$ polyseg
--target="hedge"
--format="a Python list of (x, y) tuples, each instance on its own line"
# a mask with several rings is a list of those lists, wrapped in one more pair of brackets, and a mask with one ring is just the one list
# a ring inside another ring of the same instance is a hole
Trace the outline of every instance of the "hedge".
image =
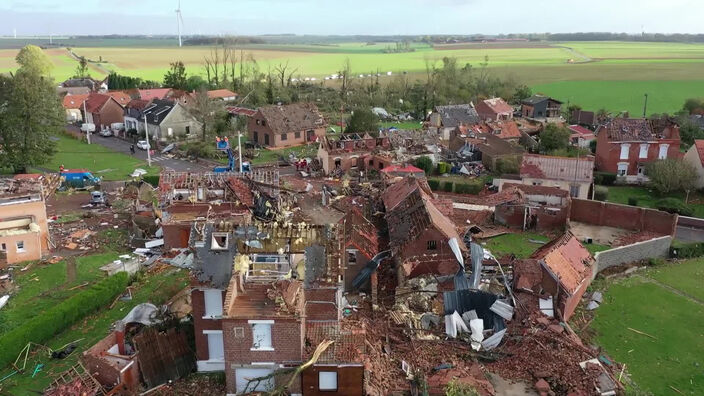
[(482, 190), (484, 186), (482, 183), (457, 183), (455, 186), (455, 192), (462, 194), (479, 194)]
[(21, 350), (30, 342), (42, 344), (86, 316), (98, 310), (113, 301), (117, 295), (125, 290), (129, 282), (129, 278), (126, 272), (121, 272), (112, 276), (99, 281), (90, 288), (71, 297), (27, 321), (22, 325), (11, 330), (0, 338), (0, 368), (14, 362)]
[(158, 187), (159, 183), (160, 176), (158, 175), (144, 175), (142, 178), (144, 182), (148, 183), (154, 187)]
[(452, 192), (453, 190), (453, 186), (454, 186), (453, 182), (451, 182), (447, 181), (442, 184), (443, 191), (448, 192)]
[(608, 197), (608, 188), (603, 186), (595, 186), (594, 195), (594, 199), (598, 201), (605, 201)]
[(448, 163), (443, 162), (439, 162), (437, 165), (437, 173), (440, 174), (445, 174), (450, 172), (452, 168), (452, 166)]
[(682, 243), (675, 240), (670, 248), (670, 253), (671, 257), (679, 258), (683, 259), (688, 258), (695, 258), (704, 256), (704, 243)]
[(434, 191), (438, 190), (440, 185), (440, 181), (432, 179), (430, 179), (427, 181), (430, 188)]
[(694, 208), (680, 200), (675, 198), (665, 198), (659, 200), (655, 202), (656, 209), (667, 212), (681, 215), (686, 216), (691, 216), (694, 212)]
[(598, 184), (608, 186), (614, 185), (617, 179), (617, 175), (615, 173), (605, 172), (594, 172), (594, 180), (595, 184)]

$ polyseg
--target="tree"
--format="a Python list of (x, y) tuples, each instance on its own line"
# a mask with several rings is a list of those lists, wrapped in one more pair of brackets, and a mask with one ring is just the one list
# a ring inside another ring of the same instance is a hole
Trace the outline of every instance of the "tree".
[(683, 106), (683, 110), (690, 114), (704, 114), (704, 99), (692, 98), (686, 100)]
[(551, 123), (546, 125), (545, 129), (539, 134), (539, 145), (541, 153), (547, 153), (554, 150), (565, 149), (569, 146), (569, 138), (571, 134), (567, 128), (559, 126), (556, 124)]
[(88, 67), (88, 63), (85, 57), (81, 56), (79, 59), (79, 64), (76, 69), (76, 71), (74, 77), (79, 78), (86, 78), (90, 77), (90, 75)]
[(32, 73), (39, 76), (48, 76), (53, 67), (52, 63), (46, 54), (38, 47), (34, 45), (27, 45), (21, 49), (15, 59), (20, 66), (17, 72), (22, 71)]
[(377, 132), (379, 128), (379, 117), (368, 108), (363, 108), (355, 110), (349, 121), (345, 132), (348, 133), (373, 132)]
[(202, 141), (205, 142), (208, 135), (215, 129), (215, 121), (224, 111), (224, 105), (222, 101), (211, 100), (204, 89), (202, 89), (194, 95), (194, 99), (189, 107), (189, 111), (194, 118), (202, 124)]
[(186, 88), (185, 90), (190, 92), (195, 91), (199, 91), (207, 87), (207, 83), (202, 77), (197, 75), (193, 75), (193, 76), (188, 77), (186, 84)]
[(414, 165), (419, 168), (423, 170), (425, 172), (426, 176), (430, 176), (432, 173), (433, 167), (433, 163), (431, 158), (427, 156), (421, 156), (416, 159)]
[(650, 181), (650, 185), (655, 189), (662, 194), (678, 191), (686, 191), (692, 189), (697, 179), (697, 173), (694, 167), (690, 164), (680, 159), (676, 159), (668, 158), (669, 159), (660, 160), (653, 162), (647, 166), (646, 173)]
[(185, 67), (182, 61), (178, 61), (170, 63), (170, 68), (167, 72), (164, 77), (164, 86), (176, 89), (183, 90), (188, 90), (188, 79)]
[(44, 74), (50, 70), (45, 63), (49, 59), (40, 51), (26, 50), (29, 46), (21, 50), (17, 60), (21, 66), (11, 78), (0, 77), (0, 144), (4, 153), (0, 158), (0, 168), (10, 169), (16, 173), (26, 172), (28, 167), (46, 163), (53, 154), (55, 145), (50, 136), (63, 132), (65, 125), (65, 115), (60, 101), (56, 94), (53, 80)]
[(532, 96), (532, 91), (530, 87), (524, 84), (517, 86), (514, 91), (511, 101), (514, 104), (519, 104), (525, 99), (531, 96)]
[(680, 135), (683, 146), (688, 147), (695, 143), (693, 141), (700, 139), (704, 139), (704, 131), (697, 124), (693, 122), (686, 116), (681, 116), (683, 117), (679, 117), (678, 123), (680, 127)]

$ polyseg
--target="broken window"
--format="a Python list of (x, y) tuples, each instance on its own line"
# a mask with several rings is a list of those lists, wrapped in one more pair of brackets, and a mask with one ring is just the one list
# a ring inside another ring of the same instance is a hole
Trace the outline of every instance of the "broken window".
[(334, 160), (335, 168), (340, 168), (341, 166), (341, 159), (339, 158), (337, 158)]
[(281, 135), (281, 139), (282, 141), (286, 141), (287, 139), (287, 134), (285, 133)]
[(223, 310), (222, 291), (218, 289), (209, 289), (204, 291), (204, 295), (205, 309), (204, 318), (214, 318), (222, 316)]
[(16, 244), (16, 248), (17, 252), (25, 252), (24, 243), (23, 241), (17, 241)]
[(186, 126), (185, 129), (185, 133), (186, 135), (190, 135), (191, 132), (190, 127), (191, 126)]
[(319, 391), (337, 391), (338, 387), (337, 386), (337, 372), (331, 371), (319, 371)]
[(436, 250), (437, 248), (437, 241), (433, 240), (429, 241), (427, 241), (427, 250)]
[(6, 251), (6, 244), (4, 243), (3, 242), (0, 246), (0, 251)]
[(580, 186), (577, 184), (571, 184), (570, 187), (570, 196), (573, 197), (578, 197), (580, 192)]
[(356, 264), (357, 260), (357, 250), (352, 249), (348, 249), (350, 250), (347, 250), (347, 263), (351, 265), (352, 265)]
[(229, 233), (216, 233), (212, 233), (211, 248), (213, 250), (227, 250), (229, 243)]
[(249, 321), (252, 327), (252, 338), (253, 342), (251, 350), (258, 350), (273, 351), (271, 332), (273, 321)]

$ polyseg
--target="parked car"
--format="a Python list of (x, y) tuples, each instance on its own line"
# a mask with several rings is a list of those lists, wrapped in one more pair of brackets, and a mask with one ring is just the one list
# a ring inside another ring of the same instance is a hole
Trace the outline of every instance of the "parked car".
[(91, 199), (90, 204), (95, 206), (100, 205), (108, 205), (108, 201), (106, 195), (101, 191), (92, 191), (91, 194)]
[(115, 133), (117, 133), (121, 131), (124, 131), (125, 129), (124, 123), (112, 123), (110, 129)]
[(105, 137), (109, 137), (114, 135), (110, 129), (104, 129), (99, 132), (99, 133), (100, 136)]
[(137, 148), (141, 149), (142, 150), (147, 150), (149, 147), (148, 142), (145, 140), (141, 140), (137, 142)]

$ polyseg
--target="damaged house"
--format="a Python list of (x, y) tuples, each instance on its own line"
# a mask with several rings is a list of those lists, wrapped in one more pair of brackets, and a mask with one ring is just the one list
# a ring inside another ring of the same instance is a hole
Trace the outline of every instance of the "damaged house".
[[(457, 260), (448, 243), (450, 239), (463, 240), (459, 236), (454, 224), (448, 217), (448, 211), (452, 211), (452, 204), (447, 205), (436, 198), (425, 180), (412, 177), (407, 177), (386, 188), (381, 197), (386, 211), (385, 217), (388, 225), (390, 246), (397, 261), (399, 280), (415, 277), (424, 274), (448, 275), (457, 272), (458, 267)], [(461, 252), (466, 252), (467, 247), (460, 243)], [(439, 208), (444, 209), (444, 213)]]
[(50, 238), (46, 210), (46, 200), (58, 186), (58, 177), (56, 181), (50, 176), (35, 174), (17, 175), (12, 179), (0, 179), (0, 268), (13, 264), (33, 260), (38, 260), (49, 254)]
[(574, 312), (582, 297), (591, 282), (594, 263), (594, 259), (590, 253), (571, 232), (566, 233), (542, 246), (529, 259), (517, 261), (514, 265), (514, 289), (528, 291), (539, 296), (541, 311), (549, 316), (554, 316), (563, 321), (568, 321)]
[(504, 183), (502, 192), (508, 192), (513, 191), (512, 199), (496, 205), (494, 212), (494, 222), (512, 228), (519, 228), (523, 230), (537, 230), (542, 231), (565, 228), (570, 214), (571, 206), (571, 200), (569, 192), (555, 187)]
[(382, 160), (373, 155), (381, 151), (390, 149), (389, 139), (386, 137), (375, 138), (367, 133), (360, 135), (356, 134), (343, 134), (337, 140), (330, 137), (323, 137), (317, 153), (317, 157), (321, 164), (325, 174), (329, 174), (335, 171), (341, 171), (346, 172), (352, 168), (365, 169), (375, 169), (379, 170), (389, 165), (386, 161)]
[(258, 108), (255, 114), (249, 117), (248, 126), (249, 139), (255, 143), (264, 146), (278, 148), (288, 147), (316, 141), (324, 136), (327, 127), (327, 123), (316, 105), (312, 103), (294, 103), (286, 105), (272, 105)]
[(276, 198), (279, 193), (279, 170), (267, 168), (258, 168), (252, 172), (244, 174), (228, 172), (222, 173), (195, 173), (166, 171), (162, 172), (159, 181), (159, 193), (164, 244), (166, 248), (185, 248), (189, 246), (192, 225), (196, 220), (221, 221), (234, 225), (248, 224), (253, 215), (265, 218), (272, 216), (276, 206)]
[(505, 179), (494, 179), (494, 185), (498, 185), (500, 191), (505, 183), (518, 183), (529, 185), (557, 187), (569, 192), (571, 197), (588, 200), (593, 181), (594, 161), (594, 156), (578, 157), (574, 158), (529, 154), (524, 154), (521, 161), (519, 180)]
[(452, 131), (461, 126), (468, 127), (480, 123), (481, 119), (474, 107), (470, 104), (462, 104), (459, 105), (435, 106), (434, 110), (428, 117), (428, 125), (430, 133), (435, 133), (443, 140), (449, 140), (451, 136)]

